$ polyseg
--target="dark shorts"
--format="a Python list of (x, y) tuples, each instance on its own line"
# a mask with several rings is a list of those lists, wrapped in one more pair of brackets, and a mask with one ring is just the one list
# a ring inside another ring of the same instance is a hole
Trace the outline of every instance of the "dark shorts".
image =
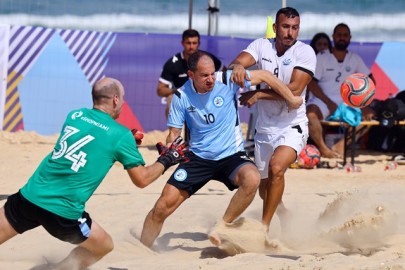
[(21, 234), (36, 227), (41, 226), (45, 228), (51, 235), (63, 241), (75, 244), (79, 244), (86, 240), (90, 235), (92, 220), (87, 212), (83, 212), (81, 219), (75, 220), (67, 219), (39, 207), (24, 198), (20, 192), (19, 192), (9, 196), (4, 206), (6, 218), (14, 229)]
[(249, 158), (245, 152), (239, 152), (226, 158), (216, 161), (203, 159), (197, 156), (194, 153), (190, 152), (186, 156), (189, 157), (190, 161), (179, 165), (168, 181), (168, 183), (181, 190), (184, 190), (188, 192), (190, 196), (196, 192), (211, 180), (216, 180), (225, 184), (229, 190), (233, 190), (239, 187), (234, 184), (234, 179), (238, 168), (247, 163), (250, 163), (254, 165), (254, 162)]

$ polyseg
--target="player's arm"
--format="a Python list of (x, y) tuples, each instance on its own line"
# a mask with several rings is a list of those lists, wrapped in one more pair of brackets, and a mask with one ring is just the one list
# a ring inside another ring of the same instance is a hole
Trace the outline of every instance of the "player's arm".
[(160, 81), (158, 83), (157, 91), (157, 95), (161, 97), (167, 97), (173, 94), (173, 89), (170, 88), (169, 85), (166, 84)]
[(242, 87), (245, 87), (245, 80), (250, 80), (249, 77), (246, 72), (245, 68), (251, 67), (252, 66), (256, 64), (256, 62), (253, 56), (249, 53), (243, 51), (234, 59), (228, 67), (228, 69), (232, 69), (232, 72), (230, 80), (234, 82)]
[[(258, 90), (256, 95), (258, 99), (277, 99), (282, 98), (287, 102), (289, 109), (296, 109), (300, 107), (303, 102), (303, 100), (300, 95), (295, 96), (289, 88), (280, 80), (270, 72), (266, 70), (254, 70), (250, 72), (250, 79), (252, 85), (257, 85), (264, 82), (271, 88), (274, 92), (266, 90)], [(245, 104), (241, 101), (243, 105), (248, 105), (250, 104)], [(276, 92), (276, 95), (273, 93)]]
[(175, 139), (181, 135), (182, 130), (181, 128), (169, 127), (169, 133), (166, 139), (166, 144), (168, 145), (174, 141)]
[(329, 111), (332, 113), (337, 109), (338, 105), (327, 96), (319, 85), (315, 79), (313, 79), (308, 85), (308, 90), (316, 97), (323, 101), (327, 106)]
[(313, 77), (313, 74), (308, 71), (297, 68), (294, 68), (293, 71), (290, 82), (287, 86), (292, 92), (295, 96), (300, 96), (311, 81)]
[(127, 172), (130, 178), (134, 185), (140, 188), (143, 188), (147, 186), (157, 179), (164, 172), (165, 168), (161, 163), (156, 161), (156, 162), (151, 165), (147, 166), (138, 166), (131, 168), (127, 169)]
[(330, 112), (334, 112), (336, 110), (337, 106), (337, 104), (330, 99), (324, 92), (317, 82), (318, 81), (314, 78), (313, 78), (308, 85), (308, 91), (309, 91), (316, 97), (324, 102), (327, 106)]
[(160, 156), (157, 158), (156, 162), (151, 165), (147, 166), (138, 166), (127, 169), (127, 172), (131, 180), (137, 187), (142, 188), (146, 187), (153, 182), (168, 169), (168, 168), (181, 162), (186, 162), (189, 160), (183, 155), (187, 150), (182, 139), (179, 135), (178, 137), (174, 138), (169, 147), (163, 146), (163, 144), (159, 142), (156, 146)]

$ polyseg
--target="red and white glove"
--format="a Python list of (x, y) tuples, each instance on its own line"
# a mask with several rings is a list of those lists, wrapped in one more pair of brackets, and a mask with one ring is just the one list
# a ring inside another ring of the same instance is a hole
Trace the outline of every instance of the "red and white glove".
[(144, 134), (136, 129), (136, 128), (132, 129), (131, 131), (136, 141), (137, 146), (138, 145), (141, 145), (142, 141), (143, 137), (144, 139)]
[(159, 162), (165, 167), (164, 172), (170, 167), (176, 164), (183, 162), (188, 162), (189, 160), (185, 155), (188, 151), (188, 150), (185, 145), (181, 136), (178, 136), (172, 143), (169, 147), (164, 146), (161, 142), (157, 143), (156, 146), (157, 150), (160, 155), (158, 159), (156, 160)]

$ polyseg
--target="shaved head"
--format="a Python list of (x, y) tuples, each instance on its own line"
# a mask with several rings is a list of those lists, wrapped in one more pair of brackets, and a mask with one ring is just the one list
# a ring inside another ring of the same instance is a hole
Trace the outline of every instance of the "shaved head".
[(104, 102), (108, 99), (112, 98), (116, 95), (120, 96), (120, 90), (124, 88), (123, 87), (121, 83), (117, 80), (112, 78), (106, 77), (102, 79), (101, 79), (95, 83), (92, 89), (92, 95), (94, 104), (100, 104)]
[(105, 78), (98, 80), (94, 85), (92, 89), (92, 94), (93, 104), (94, 108), (104, 111), (111, 115), (114, 119), (118, 118), (121, 112), (122, 106), (123, 105), (124, 89), (123, 85), (118, 80), (109, 77), (105, 77)]

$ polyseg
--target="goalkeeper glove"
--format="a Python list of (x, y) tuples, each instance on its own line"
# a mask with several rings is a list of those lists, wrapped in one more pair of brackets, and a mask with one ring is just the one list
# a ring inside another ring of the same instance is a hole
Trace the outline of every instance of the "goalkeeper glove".
[(135, 139), (136, 143), (138, 146), (141, 145), (143, 137), (144, 137), (144, 134), (141, 132), (140, 132), (135, 128), (131, 130), (132, 133)]
[(181, 136), (178, 136), (172, 143), (169, 147), (164, 146), (161, 142), (157, 143), (156, 146), (157, 150), (160, 155), (157, 160), (157, 162), (161, 163), (164, 167), (164, 169), (163, 173), (170, 167), (176, 164), (183, 162), (188, 162), (189, 160), (186, 156), (185, 158), (185, 153), (188, 151), (185, 145)]

